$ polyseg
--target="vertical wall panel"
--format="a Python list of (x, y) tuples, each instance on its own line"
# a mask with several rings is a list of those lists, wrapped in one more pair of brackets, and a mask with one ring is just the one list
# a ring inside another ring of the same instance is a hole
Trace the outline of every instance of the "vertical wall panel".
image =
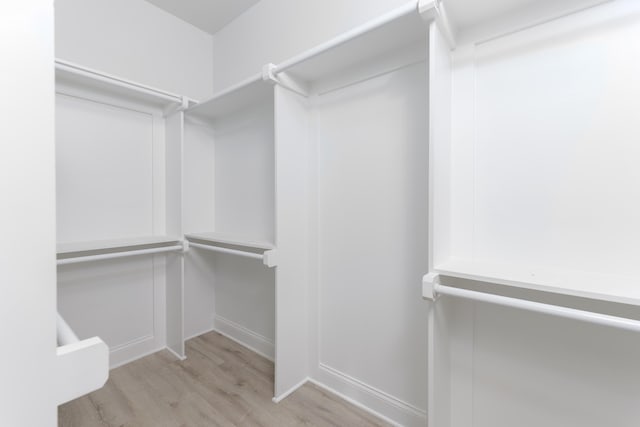
[(56, 104), (56, 158), (58, 242), (90, 241), (153, 235), (153, 118), (150, 114), (93, 101), (58, 94)]
[(427, 135), (426, 64), (420, 63), (322, 96), (318, 101), (319, 192), (320, 364), (389, 394), (419, 411), (426, 408), (427, 307), (420, 297), (420, 280), (427, 270)]
[(309, 159), (312, 154), (310, 150), (308, 105), (306, 99), (277, 85), (275, 89), (276, 121), (276, 204), (277, 208), (276, 221), (279, 262), (276, 273), (276, 351), (275, 394), (276, 398), (281, 397), (309, 376), (308, 356), (309, 340), (309, 321), (308, 288), (310, 279), (309, 272), (309, 214), (310, 192)]

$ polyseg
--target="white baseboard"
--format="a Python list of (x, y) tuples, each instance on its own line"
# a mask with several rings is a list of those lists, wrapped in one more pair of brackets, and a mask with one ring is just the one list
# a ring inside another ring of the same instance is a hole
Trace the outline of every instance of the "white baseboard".
[(165, 348), (164, 346), (158, 343), (154, 336), (145, 336), (130, 342), (110, 348), (109, 361), (110, 369), (114, 369), (159, 351)]
[(215, 316), (214, 321), (214, 330), (228, 338), (244, 346), (266, 358), (274, 362), (275, 349), (275, 345), (273, 341), (244, 327), (234, 322), (219, 316)]
[(274, 397), (272, 400), (274, 403), (279, 403), (305, 384), (311, 380), (307, 377), (292, 387), (287, 391), (283, 393), (279, 396)]
[(186, 356), (182, 356), (175, 351), (171, 348), (167, 346), (165, 349), (175, 357), (179, 360), (182, 361), (186, 360)]
[(309, 378), (310, 382), (342, 398), (347, 401), (395, 426), (416, 427), (423, 427), (427, 425), (427, 415), (425, 411), (362, 382), (352, 377), (326, 365), (320, 364), (315, 376)]
[(215, 327), (211, 327), (207, 329), (202, 331), (188, 336), (184, 338), (185, 343), (189, 340), (200, 336), (211, 332), (215, 331)]

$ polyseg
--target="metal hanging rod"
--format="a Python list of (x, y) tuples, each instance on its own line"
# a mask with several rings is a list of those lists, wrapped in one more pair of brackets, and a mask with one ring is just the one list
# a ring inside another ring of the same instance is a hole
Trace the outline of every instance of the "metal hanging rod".
[(436, 283), (433, 286), (434, 295), (438, 296), (447, 295), (447, 296), (482, 302), (534, 312), (564, 318), (610, 327), (635, 332), (640, 332), (640, 321), (636, 320), (587, 311), (531, 301), (474, 291), (470, 290), (447, 286)]
[(262, 254), (227, 248), (208, 245), (197, 243), (189, 242), (189, 247), (193, 247), (215, 252), (222, 253), (231, 254), (249, 258), (258, 259), (264, 261), (264, 255)]
[(383, 26), (399, 18), (412, 14), (417, 14), (419, 10), (419, 1), (411, 1), (396, 9), (350, 31), (344, 33), (332, 39), (282, 63), (277, 65), (273, 69), (273, 73), (277, 75), (296, 65), (342, 45), (367, 33)]
[(62, 265), (93, 261), (97, 261), (143, 255), (154, 254), (178, 251), (183, 251), (184, 247), (181, 245), (173, 245), (175, 246), (170, 246), (148, 249), (118, 252), (104, 254), (66, 258), (57, 260), (57, 265)]
[(177, 104), (188, 104), (190, 100), (182, 96), (154, 88), (130, 81), (76, 64), (59, 59), (55, 59), (55, 66), (56, 70), (64, 71), (76, 75), (129, 90)]

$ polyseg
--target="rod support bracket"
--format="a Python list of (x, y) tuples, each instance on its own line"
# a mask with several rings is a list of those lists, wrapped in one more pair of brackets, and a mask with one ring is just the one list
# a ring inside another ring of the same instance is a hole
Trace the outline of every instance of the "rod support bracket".
[(189, 252), (190, 247), (189, 242), (187, 239), (184, 239), (182, 242), (182, 254), (187, 254), (185, 253)]
[(440, 274), (431, 272), (423, 276), (422, 283), (422, 290), (423, 298), (428, 300), (435, 301), (438, 295), (435, 289), (436, 285), (440, 285)]
[(188, 97), (184, 96), (182, 96), (181, 99), (181, 105), (179, 109), (179, 111), (184, 111), (188, 109), (189, 107), (190, 101)]
[(276, 267), (278, 262), (278, 253), (276, 249), (272, 249), (274, 250), (268, 250), (264, 252), (263, 257), (263, 264), (268, 267), (271, 268)]
[(262, 77), (263, 81), (268, 82), (275, 85), (279, 83), (279, 81), (274, 72), (276, 65), (272, 63), (268, 63), (263, 66), (262, 71)]
[(430, 23), (435, 22), (451, 49), (455, 49), (456, 45), (455, 29), (449, 18), (444, 4), (444, 0), (418, 0), (418, 13), (425, 22)]
[(273, 85), (277, 85), (304, 97), (309, 97), (309, 88), (305, 83), (291, 77), (285, 72), (276, 75), (275, 70), (277, 68), (275, 64), (270, 63), (263, 66), (262, 71), (262, 80)]
[(419, 14), (427, 21), (433, 21), (439, 13), (440, 0), (419, 0), (417, 6)]

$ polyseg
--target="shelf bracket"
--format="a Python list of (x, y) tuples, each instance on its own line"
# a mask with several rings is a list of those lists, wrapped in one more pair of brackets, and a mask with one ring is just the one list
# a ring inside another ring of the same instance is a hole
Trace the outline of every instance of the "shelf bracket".
[(182, 253), (183, 255), (189, 252), (190, 247), (189, 245), (189, 241), (186, 239), (185, 238), (182, 242), (182, 248), (183, 246)]
[(189, 108), (190, 101), (188, 97), (184, 96), (182, 96), (181, 100), (181, 104), (179, 108), (178, 107), (178, 111), (184, 111)]
[(436, 285), (440, 284), (440, 273), (429, 273), (424, 275), (422, 281), (422, 290), (423, 298), (428, 300), (435, 301), (437, 298), (437, 293), (435, 290)]
[(277, 65), (270, 63), (263, 66), (262, 71), (262, 77), (263, 81), (268, 82), (274, 85), (278, 85), (284, 88), (304, 97), (309, 97), (309, 88), (289, 76), (283, 72), (276, 75), (275, 70)]
[(163, 112), (164, 117), (166, 117), (176, 113), (186, 111), (190, 106), (193, 101), (189, 98), (185, 96), (180, 96), (180, 104), (173, 104), (164, 109)]
[(418, 0), (418, 12), (425, 22), (432, 23), (430, 22), (435, 22), (451, 49), (455, 49), (456, 45), (455, 38), (455, 32), (445, 8), (443, 0)]

